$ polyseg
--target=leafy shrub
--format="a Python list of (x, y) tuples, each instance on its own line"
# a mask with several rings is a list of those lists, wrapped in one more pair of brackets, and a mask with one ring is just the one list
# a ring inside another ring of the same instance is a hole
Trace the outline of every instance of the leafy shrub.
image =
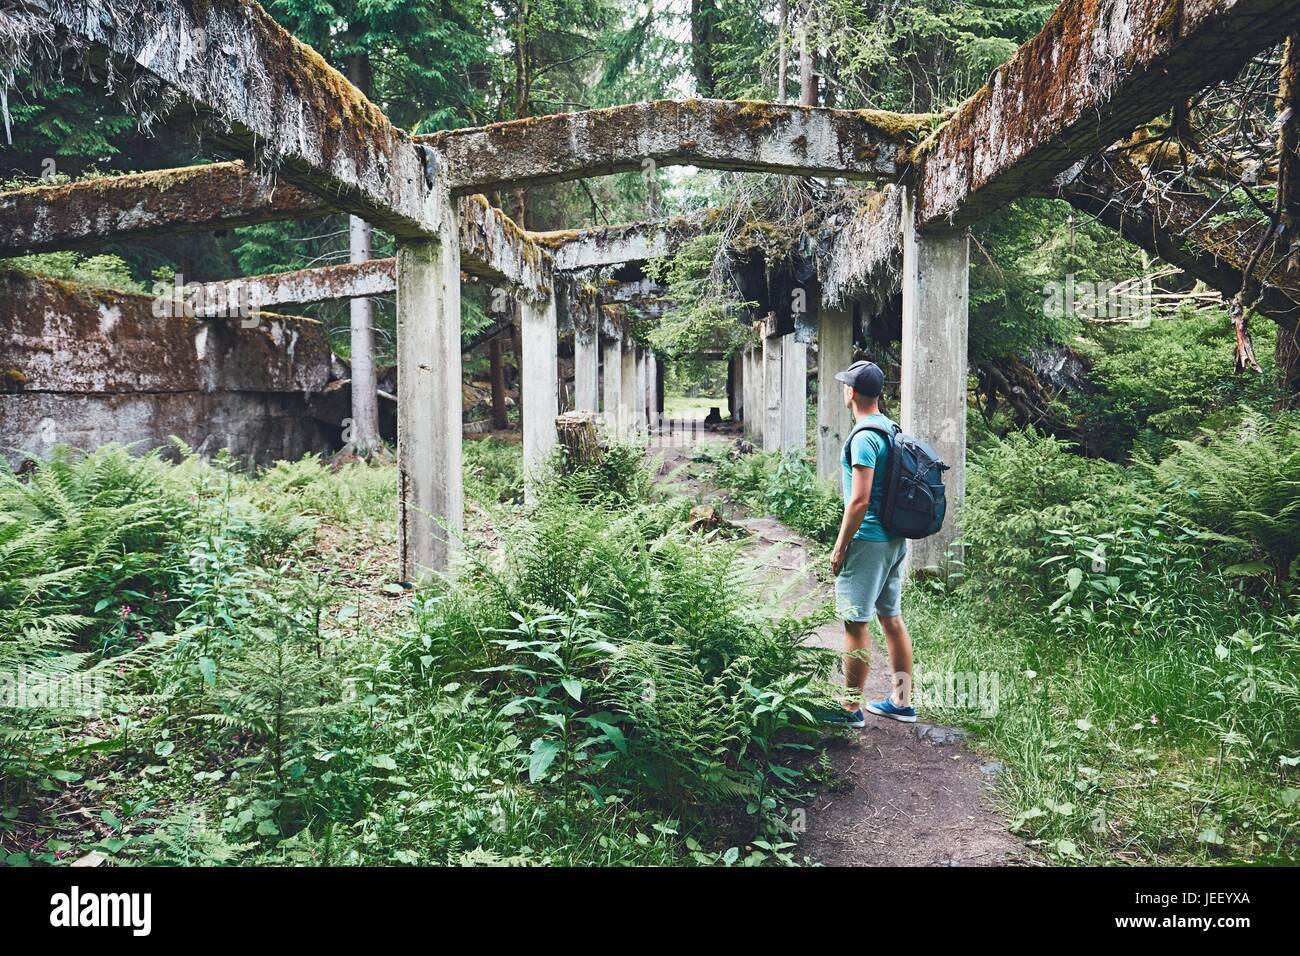
[(1099, 389), (1094, 396), (1075, 396), (1090, 433), (1115, 457), (1131, 447), (1156, 458), (1169, 454), (1171, 440), (1192, 438), (1200, 427), (1226, 428), (1242, 415), (1241, 404), (1265, 409), (1273, 403), (1272, 323), (1263, 323), (1255, 330), (1257, 351), (1266, 367), (1263, 374), (1247, 376), (1224, 374), (1232, 367), (1233, 343), (1221, 333), (1228, 321), (1223, 314), (1201, 313), (1170, 321), (1157, 322), (1146, 328), (1103, 327), (1091, 329), (1097, 343), (1090, 377)]
[(715, 449), (708, 453), (714, 466), (714, 479), (720, 484), (739, 492), (746, 504), (764, 513), (772, 515), (791, 527), (824, 544), (833, 544), (843, 516), (843, 503), (838, 490), (817, 477), (815, 470), (803, 457), (793, 453), (759, 453), (732, 455)]
[(983, 448), (969, 456), (967, 493), (961, 519), (967, 573), (981, 588), (990, 584), (1018, 589), (1027, 588), (1046, 596), (1052, 588), (1049, 574), (1044, 571), (1042, 561), (1053, 555), (1053, 529), (1080, 524), (1091, 528), (1093, 520), (1133, 493), (1121, 469), (1107, 463), (1073, 455), (1065, 442), (1031, 433), (1013, 433), (1004, 439), (988, 438)]
[(795, 621), (771, 622), (754, 613), (733, 545), (702, 541), (678, 530), (657, 538), (646, 535), (645, 511), (594, 509), (554, 488), (527, 520), (508, 530), (502, 567), (479, 566), (455, 591), (431, 597), (422, 607), (418, 629), (403, 655), (406, 667), (432, 686), (477, 682), (507, 717), (517, 718), (528, 748), (519, 754), (520, 768), (534, 783), (553, 777), (564, 793), (576, 787), (599, 800), (634, 796), (644, 806), (664, 806), (675, 815), (744, 808), (770, 827), (781, 797), (799, 776), (776, 759), (812, 722), (807, 709), (821, 699), (812, 683), (825, 672), (825, 657), (801, 644), (806, 627)]

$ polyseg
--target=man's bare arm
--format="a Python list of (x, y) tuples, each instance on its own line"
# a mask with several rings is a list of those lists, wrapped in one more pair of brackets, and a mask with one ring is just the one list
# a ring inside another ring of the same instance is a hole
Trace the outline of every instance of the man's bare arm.
[(832, 554), (832, 573), (838, 575), (843, 566), (849, 544), (861, 525), (866, 515), (869, 505), (874, 476), (874, 468), (862, 466), (854, 466), (852, 470), (852, 482), (849, 500), (845, 506), (841, 527)]

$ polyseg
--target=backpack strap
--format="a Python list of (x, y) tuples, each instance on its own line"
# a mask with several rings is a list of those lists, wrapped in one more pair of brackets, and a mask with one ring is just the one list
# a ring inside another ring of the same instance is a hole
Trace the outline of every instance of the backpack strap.
[(885, 439), (888, 447), (892, 447), (892, 437), (901, 431), (901, 427), (894, 422), (892, 433), (879, 426), (868, 424), (857, 424), (850, 433), (844, 445), (842, 456), (845, 463), (851, 466), (850, 455), (852, 441), (860, 432), (873, 431)]

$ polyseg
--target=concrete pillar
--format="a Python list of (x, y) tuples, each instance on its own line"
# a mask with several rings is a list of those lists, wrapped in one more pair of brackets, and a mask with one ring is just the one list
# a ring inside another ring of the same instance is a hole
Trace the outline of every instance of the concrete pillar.
[(659, 423), (658, 381), (659, 375), (659, 362), (653, 350), (647, 349), (645, 355), (646, 382), (645, 387), (645, 404), (648, 428), (652, 431), (656, 429)]
[(915, 232), (912, 199), (910, 194), (903, 208), (904, 254), (902, 283), (901, 420), (903, 430), (931, 444), (950, 469), (945, 475), (948, 514), (942, 530), (932, 537), (911, 542), (911, 568), (942, 567), (946, 552), (957, 536), (965, 480), (969, 248), (966, 230)]
[(833, 378), (836, 373), (848, 367), (853, 359), (853, 312), (851, 302), (847, 307), (833, 309), (823, 305), (819, 312), (818, 329), (817, 464), (819, 479), (839, 481), (841, 473), (841, 460), (843, 445), (853, 424), (851, 412), (846, 408), (843, 399), (843, 385)]
[[(380, 435), (376, 369), (374, 364), (373, 303), (370, 298), (352, 298), (350, 303), (351, 429), (345, 440), (359, 456), (368, 456), (382, 448), (382, 440)], [(350, 261), (354, 263), (368, 261), (371, 257), (371, 227), (366, 220), (354, 216), (349, 218)]]
[(602, 402), (603, 420), (607, 429), (612, 432), (617, 432), (621, 427), (618, 409), (621, 401), (622, 387), (622, 347), (623, 339), (620, 332), (612, 336), (607, 336), (602, 339), (601, 348), (603, 359), (603, 381)]
[(763, 408), (762, 447), (764, 451), (770, 452), (782, 450), (782, 418), (781, 413), (783, 358), (783, 347), (786, 337), (764, 336), (762, 344), (763, 393)]
[(798, 340), (794, 334), (784, 337), (782, 352), (781, 393), (781, 450), (802, 454), (806, 446), (807, 434), (807, 343)]
[(576, 411), (596, 412), (599, 407), (598, 375), (599, 365), (598, 334), (595, 328), (585, 329), (575, 322), (574, 329), (574, 403)]
[(745, 417), (748, 381), (745, 371), (745, 359), (743, 351), (738, 351), (730, 357), (732, 388), (732, 400), (734, 405), (731, 409), (733, 421), (743, 421)]
[(751, 342), (745, 346), (744, 353), (745, 374), (744, 379), (744, 400), (747, 411), (745, 416), (744, 433), (751, 443), (761, 448), (763, 440), (763, 427), (765, 416), (765, 394), (762, 356), (759, 347)]
[(453, 205), (446, 201), (446, 221), (438, 239), (399, 244), (397, 258), (398, 450), (399, 541), (402, 580), (414, 582), (432, 572), (446, 570), (463, 526), (461, 341), (459, 232)]
[(535, 483), (557, 441), (555, 420), (559, 412), (558, 369), (558, 329), (556, 300), (553, 295), (543, 302), (532, 302), (522, 296), (519, 300), (522, 355), (521, 359), (522, 433), (526, 499), (532, 500)]
[(636, 351), (637, 361), (637, 382), (635, 396), (635, 410), (636, 426), (639, 431), (644, 431), (648, 423), (648, 400), (647, 389), (648, 379), (647, 356), (648, 350), (639, 346)]
[(619, 401), (619, 428), (621, 436), (626, 438), (639, 426), (636, 417), (638, 376), (637, 345), (629, 338), (625, 337), (622, 342), (621, 365), (621, 389)]

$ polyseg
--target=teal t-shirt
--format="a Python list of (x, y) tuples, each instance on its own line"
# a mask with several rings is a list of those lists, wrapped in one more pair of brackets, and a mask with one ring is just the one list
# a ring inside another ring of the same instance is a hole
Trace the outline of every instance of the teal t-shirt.
[[(875, 469), (868, 510), (861, 526), (854, 536), (855, 540), (888, 541), (894, 538), (883, 528), (879, 517), (884, 497), (890, 444), (879, 434), (873, 431), (863, 430), (854, 435), (848, 457), (841, 455), (843, 500), (847, 504), (850, 499), (853, 479), (852, 466), (861, 466)], [(867, 424), (882, 428), (889, 434), (893, 434), (894, 422), (885, 415), (876, 413), (855, 422), (855, 428)]]

